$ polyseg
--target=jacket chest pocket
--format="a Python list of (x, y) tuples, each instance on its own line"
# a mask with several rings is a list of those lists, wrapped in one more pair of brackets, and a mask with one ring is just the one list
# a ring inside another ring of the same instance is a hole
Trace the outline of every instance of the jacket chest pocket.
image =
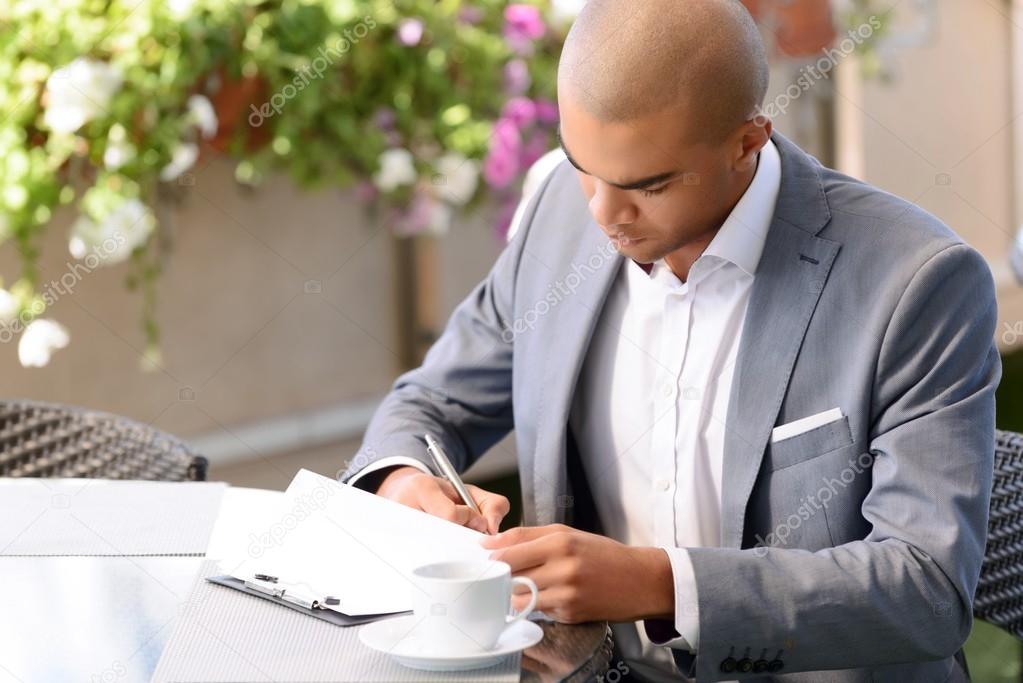
[(847, 415), (799, 434), (768, 445), (766, 457), (768, 470), (776, 471), (802, 463), (854, 443)]

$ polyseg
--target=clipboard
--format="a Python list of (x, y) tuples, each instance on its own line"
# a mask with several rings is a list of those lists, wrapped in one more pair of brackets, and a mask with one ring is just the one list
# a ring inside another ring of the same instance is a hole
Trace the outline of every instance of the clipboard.
[(312, 617), (340, 626), (354, 626), (387, 618), (408, 615), (411, 611), (377, 614), (369, 614), (353, 616), (339, 612), (326, 606), (319, 606), (315, 603), (310, 607), (248, 586), (245, 581), (229, 575), (205, 577), (208, 582), (243, 592), (295, 610)]

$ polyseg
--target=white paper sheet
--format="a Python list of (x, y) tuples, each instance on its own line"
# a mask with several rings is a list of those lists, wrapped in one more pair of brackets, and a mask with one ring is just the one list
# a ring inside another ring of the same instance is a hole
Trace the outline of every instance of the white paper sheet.
[(226, 558), (221, 564), (221, 570), (240, 579), (251, 580), (256, 573), (279, 577), (278, 586), (306, 599), (319, 599), (332, 595), (340, 599), (337, 611), (352, 615), (398, 612), (411, 609), (414, 586), (411, 573), (416, 566), (432, 562), (455, 560), (486, 560), (490, 551), (478, 544), (483, 534), (303, 469), (298, 472), (286, 491), (276, 522), (249, 530), (250, 541), (245, 557)]

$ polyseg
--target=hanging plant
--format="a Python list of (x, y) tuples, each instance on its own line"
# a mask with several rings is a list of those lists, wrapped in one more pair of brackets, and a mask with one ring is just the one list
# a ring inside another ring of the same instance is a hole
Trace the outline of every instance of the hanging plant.
[(254, 186), (272, 169), (283, 171), (302, 187), (352, 188), (366, 208), (399, 234), (444, 233), (456, 212), (470, 210), (489, 197), (508, 203), (533, 159), (554, 144), (556, 59), (567, 28), (582, 2), (567, 0), (510, 3), (499, 0), (367, 0), (230, 2), (221, 0), (98, 0), (21, 0), (0, 5), (0, 239), (17, 249), (22, 267), (7, 287), (0, 281), (0, 342), (17, 341), (23, 366), (44, 366), (53, 350), (67, 345), (70, 331), (44, 314), (69, 288), (39, 282), (37, 264), (41, 243), (57, 207), (70, 206), (77, 214), (67, 240), (75, 278), (98, 267), (124, 267), (127, 287), (141, 290), (148, 359), (158, 363), (155, 283), (166, 255), (155, 208), (164, 188), (192, 185), (191, 170), (203, 154), (227, 154), (236, 160), (236, 180)]

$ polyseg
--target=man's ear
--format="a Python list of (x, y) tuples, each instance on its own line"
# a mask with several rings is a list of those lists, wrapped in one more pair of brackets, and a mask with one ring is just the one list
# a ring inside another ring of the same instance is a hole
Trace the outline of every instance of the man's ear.
[(736, 157), (733, 165), (736, 171), (746, 171), (755, 166), (757, 162), (757, 156), (759, 152), (769, 140), (773, 127), (772, 121), (762, 114), (758, 114), (751, 119), (747, 121), (740, 127), (736, 149)]

